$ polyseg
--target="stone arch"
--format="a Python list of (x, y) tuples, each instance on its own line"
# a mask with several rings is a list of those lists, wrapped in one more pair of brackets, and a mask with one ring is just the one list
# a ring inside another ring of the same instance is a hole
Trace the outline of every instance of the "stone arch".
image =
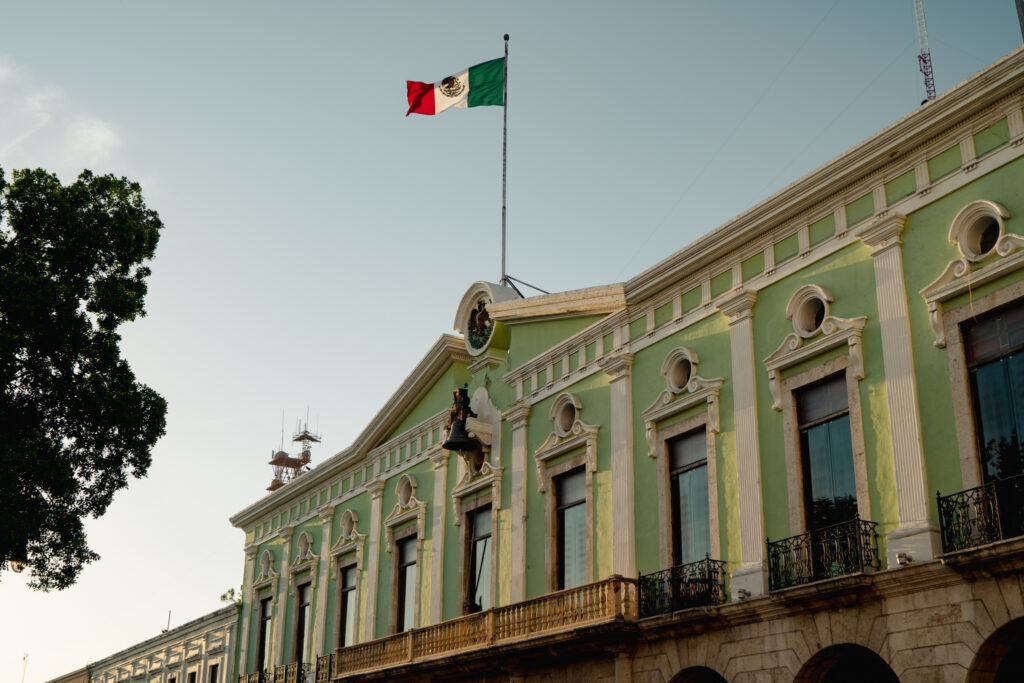
[(846, 643), (827, 647), (819, 651), (803, 664), (793, 683), (858, 683), (862, 681), (870, 681), (874, 683), (899, 683), (899, 679), (886, 661), (872, 650), (860, 645)]
[(985, 640), (972, 661), (966, 683), (1000, 683), (1024, 680), (1024, 618), (1017, 618), (1000, 627)]
[(714, 670), (710, 668), (702, 666), (693, 666), (685, 669), (676, 674), (670, 681), (670, 683), (726, 683), (726, 679)]

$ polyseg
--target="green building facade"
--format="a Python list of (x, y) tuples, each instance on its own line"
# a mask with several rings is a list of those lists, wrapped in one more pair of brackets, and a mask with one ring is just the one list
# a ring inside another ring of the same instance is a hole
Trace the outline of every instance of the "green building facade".
[[(1017, 680), (1023, 651), (1024, 466), (1017, 428), (1024, 428), (1024, 365), (1017, 369), (1024, 332), (1024, 54), (1019, 50), (625, 283), (525, 298), (508, 286), (477, 281), (455, 308), (454, 334), (443, 334), (351, 445), (231, 518), (245, 534), (245, 566), (236, 669), (246, 683), (269, 677), (370, 680), (821, 680), (849, 668), (886, 680)], [(457, 424), (466, 447), (444, 449)]]

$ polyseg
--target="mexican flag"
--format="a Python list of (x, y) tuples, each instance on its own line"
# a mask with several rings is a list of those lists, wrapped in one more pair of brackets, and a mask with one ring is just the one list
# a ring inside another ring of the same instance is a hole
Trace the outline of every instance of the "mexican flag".
[(431, 115), (439, 113), (453, 106), (462, 108), (489, 105), (502, 106), (504, 102), (504, 77), (505, 58), (498, 58), (474, 66), (434, 83), (407, 81), (407, 93), (409, 108), (406, 115), (413, 113)]

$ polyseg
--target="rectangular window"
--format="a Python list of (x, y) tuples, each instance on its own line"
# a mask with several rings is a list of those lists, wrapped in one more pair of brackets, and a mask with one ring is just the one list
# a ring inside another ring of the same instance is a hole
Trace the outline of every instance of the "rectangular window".
[(396, 632), (401, 632), (414, 627), (417, 574), (417, 536), (411, 536), (397, 542), (397, 609)]
[(257, 671), (270, 671), (270, 649), (271, 623), (272, 597), (267, 597), (260, 600), (259, 617), (259, 624), (257, 648)]
[(465, 565), (467, 569), (465, 592), (464, 610), (467, 614), (489, 609), (491, 605), (490, 585), (491, 563), (491, 538), (492, 510), (490, 505), (486, 505), (467, 512), (465, 516), (466, 524), (467, 561)]
[(338, 632), (338, 647), (346, 647), (355, 644), (356, 606), (356, 591), (357, 569), (354, 564), (340, 569), (340, 622)]
[(293, 661), (304, 662), (305, 658), (306, 648), (310, 641), (311, 621), (311, 585), (308, 581), (297, 588), (297, 598)]
[(706, 432), (703, 427), (667, 441), (668, 452), (672, 514), (672, 552), (674, 565), (680, 565), (705, 559), (710, 551), (707, 458), (707, 447)]
[(219, 664), (214, 663), (209, 666), (208, 675), (208, 683), (219, 683), (218, 679), (219, 669)]
[(808, 529), (813, 530), (852, 520), (858, 517), (857, 499), (845, 372), (799, 390), (796, 395), (801, 453), (803, 458), (805, 510)]
[(557, 590), (583, 585), (586, 581), (586, 482), (584, 468), (578, 468), (555, 479), (557, 540)]
[(187, 677), (187, 679), (188, 683), (196, 683), (197, 673), (198, 672), (193, 671), (192, 672), (188, 672)]
[(1017, 305), (964, 325), (964, 338), (974, 410), (982, 474), (985, 481), (1003, 479), (1024, 473), (1024, 452), (1021, 448), (1024, 437), (1024, 305)]

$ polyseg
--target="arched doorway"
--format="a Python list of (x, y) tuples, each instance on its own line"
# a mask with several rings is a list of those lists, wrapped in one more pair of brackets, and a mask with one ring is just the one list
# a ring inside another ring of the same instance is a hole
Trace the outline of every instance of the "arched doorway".
[(727, 683), (725, 679), (712, 669), (701, 666), (697, 666), (687, 668), (681, 671), (672, 678), (670, 683)]
[(806, 662), (794, 680), (794, 683), (859, 683), (867, 680), (873, 683), (900, 683), (892, 668), (877, 654), (868, 648), (853, 644), (841, 644), (825, 648), (814, 655)]
[(971, 665), (966, 683), (1014, 683), (1024, 680), (1024, 618), (1018, 618), (1004, 625), (987, 638), (978, 651)]

